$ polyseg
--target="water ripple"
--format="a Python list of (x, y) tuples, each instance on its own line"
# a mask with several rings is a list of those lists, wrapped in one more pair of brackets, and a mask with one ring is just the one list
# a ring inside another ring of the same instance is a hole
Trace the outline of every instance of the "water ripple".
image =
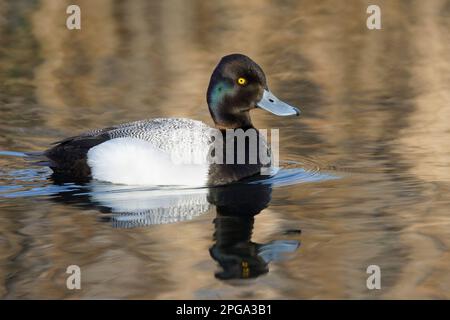
[[(0, 151), (0, 156), (7, 158), (7, 165), (0, 172), (0, 194), (0, 198), (14, 198), (44, 196), (49, 196), (66, 192), (72, 192), (76, 191), (78, 195), (99, 195), (108, 193), (117, 197), (118, 193), (143, 192), (156, 195), (167, 193), (188, 193), (193, 192), (197, 189), (208, 189), (204, 187), (197, 188), (173, 186), (154, 186), (142, 187), (118, 185), (94, 181), (89, 184), (83, 185), (78, 185), (73, 183), (55, 184), (50, 179), (52, 172), (50, 168), (36, 165), (26, 161), (27, 153), (7, 151)], [(279, 187), (303, 183), (317, 182), (335, 179), (339, 177), (337, 173), (328, 173), (321, 171), (322, 164), (308, 158), (304, 158), (300, 161), (281, 161), (279, 168), (274, 168), (270, 176), (261, 176), (240, 182), (246, 184), (257, 184), (270, 185), (273, 187)], [(21, 158), (22, 162), (17, 163), (17, 158)], [(8, 170), (4, 170), (12, 166), (15, 167)], [(18, 164), (22, 166), (17, 168)]]

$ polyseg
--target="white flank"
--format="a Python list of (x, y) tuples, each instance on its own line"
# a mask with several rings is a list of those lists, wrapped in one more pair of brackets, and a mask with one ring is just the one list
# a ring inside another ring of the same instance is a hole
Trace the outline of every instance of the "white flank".
[(202, 186), (206, 184), (208, 175), (208, 168), (205, 155), (205, 162), (190, 164), (172, 160), (177, 158), (172, 154), (156, 148), (149, 142), (144, 140), (133, 138), (116, 138), (105, 142), (90, 149), (88, 153), (87, 161), (92, 173), (92, 177), (97, 180), (119, 184), (134, 185), (172, 185), (195, 186)]

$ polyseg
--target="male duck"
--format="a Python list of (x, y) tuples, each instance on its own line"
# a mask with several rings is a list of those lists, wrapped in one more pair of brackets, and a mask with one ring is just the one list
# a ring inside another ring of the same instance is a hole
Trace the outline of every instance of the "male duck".
[[(251, 163), (247, 156), (244, 163), (217, 164), (206, 161), (207, 155), (211, 150), (211, 145), (215, 139), (211, 137), (211, 129), (225, 136), (225, 131), (240, 129), (246, 130), (251, 129), (255, 130), (250, 119), (249, 111), (255, 108), (261, 108), (280, 116), (299, 115), (300, 111), (276, 98), (268, 89), (265, 76), (260, 66), (243, 54), (231, 54), (222, 58), (212, 74), (207, 92), (208, 107), (216, 128), (216, 130), (199, 121), (180, 118), (162, 118), (138, 121), (91, 131), (59, 141), (45, 153), (56, 176), (77, 180), (94, 179), (114, 183), (132, 185), (219, 185), (231, 183), (258, 174), (264, 165), (261, 161)], [(248, 152), (249, 146), (247, 140), (245, 147)], [(188, 158), (192, 161), (176, 161)], [(227, 154), (224, 143), (223, 154)]]

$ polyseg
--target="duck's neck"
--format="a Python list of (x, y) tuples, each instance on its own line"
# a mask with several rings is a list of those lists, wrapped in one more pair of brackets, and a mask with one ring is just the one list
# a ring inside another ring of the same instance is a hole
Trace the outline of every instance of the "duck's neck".
[(223, 130), (228, 129), (241, 129), (245, 130), (250, 128), (254, 128), (250, 117), (249, 112), (243, 112), (237, 115), (229, 114), (230, 113), (224, 114), (213, 114), (211, 111), (211, 115), (215, 124), (215, 128)]
[(225, 105), (221, 102), (209, 101), (208, 105), (211, 116), (214, 122), (217, 129), (236, 129), (240, 128), (243, 129), (254, 128), (250, 117), (249, 111), (244, 108), (239, 107), (235, 106)]

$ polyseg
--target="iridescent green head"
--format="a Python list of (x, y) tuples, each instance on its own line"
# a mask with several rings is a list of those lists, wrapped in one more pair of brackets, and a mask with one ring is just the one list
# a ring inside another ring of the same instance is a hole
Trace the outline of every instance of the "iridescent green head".
[(208, 88), (207, 95), (207, 101), (211, 115), (217, 127), (222, 128), (247, 128), (252, 126), (249, 111), (258, 107), (266, 110), (280, 116), (299, 115), (300, 111), (296, 108), (289, 105), (276, 98), (269, 90), (267, 84), (265, 75), (261, 67), (245, 55), (239, 54), (231, 54), (222, 58), (212, 74)]

